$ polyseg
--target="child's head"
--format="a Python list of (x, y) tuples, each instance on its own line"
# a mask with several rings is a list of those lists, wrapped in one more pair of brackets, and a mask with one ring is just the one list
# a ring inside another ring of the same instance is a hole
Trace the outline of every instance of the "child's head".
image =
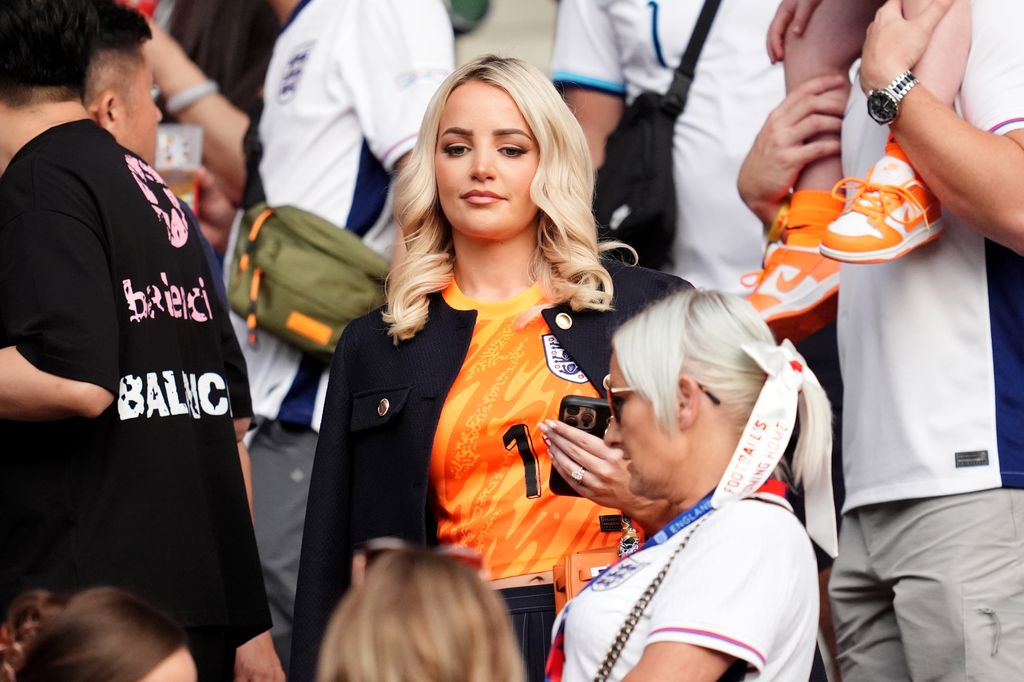
[(93, 588), (67, 598), (39, 590), (24, 593), (12, 603), (0, 633), (0, 680), (23, 682), (196, 682), (196, 670), (187, 648), (184, 631), (175, 623), (132, 595), (114, 588)]
[(360, 584), (352, 587), (333, 614), (322, 645), (317, 682), (483, 682), (519, 682), (524, 679), (520, 656), (505, 607), (495, 592), (487, 588), (473, 568), (449, 556), (421, 548), (381, 552), (372, 559)]

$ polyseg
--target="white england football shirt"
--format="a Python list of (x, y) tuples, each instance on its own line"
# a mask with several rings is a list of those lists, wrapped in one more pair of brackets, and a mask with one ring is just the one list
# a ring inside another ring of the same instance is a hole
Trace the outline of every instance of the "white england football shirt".
[[(1024, 258), (983, 237), (950, 211), (944, 211), (945, 233), (936, 241), (888, 264), (842, 265), (839, 304), (840, 357), (845, 384), (843, 448), (846, 497), (844, 511), (872, 503), (954, 494), (1000, 487), (1024, 487)], [(1024, 127), (1024, 48), (1017, 30), (1024, 22), (1024, 3), (995, 0), (972, 0), (972, 46), (957, 109), (974, 127), (1001, 135)], [(842, 131), (844, 173), (861, 178), (882, 153), (887, 130), (868, 119), (864, 95), (855, 84)]]
[[(665, 578), (633, 632), (609, 679), (621, 680), (638, 663), (647, 644), (658, 642), (679, 642), (722, 652), (747, 663), (747, 680), (787, 682), (808, 679), (814, 654), (818, 617), (818, 584), (814, 555), (806, 532), (781, 498), (778, 504), (752, 500), (735, 501), (710, 514), (702, 526), (696, 528), (686, 547), (677, 555)], [(563, 681), (576, 682), (592, 680), (628, 613), (690, 529), (685, 529), (667, 542), (636, 553), (607, 570), (593, 584), (574, 598), (559, 618), (565, 620)]]
[[(676, 123), (673, 156), (678, 209), (677, 236), (673, 251), (675, 272), (697, 286), (747, 294), (739, 282), (742, 275), (760, 268), (763, 251), (762, 225), (740, 200), (736, 186), (740, 165), (768, 114), (784, 97), (782, 65), (771, 65), (765, 51), (765, 36), (779, 0), (731, 0), (721, 4), (700, 58), (686, 108)], [(666, 92), (682, 56), (703, 3), (698, 0), (687, 2), (644, 0), (561, 0), (552, 68), (554, 80), (561, 85), (581, 87), (624, 97), (630, 102), (641, 91)]]
[[(391, 216), (390, 181), (395, 162), (413, 147), (428, 100), (453, 67), (454, 53), (451, 25), (442, 3), (436, 0), (302, 0), (288, 20), (276, 42), (265, 81), (264, 108), (259, 128), (263, 149), (260, 173), (269, 205), (293, 205), (319, 215), (362, 236), (365, 243), (383, 254), (391, 253), (395, 226)], [(261, 334), (256, 349), (245, 344), (255, 414), (275, 418), (287, 396), (291, 421), (309, 420), (315, 429), (319, 426), (327, 375), (295, 380), (302, 354), (268, 334)], [(233, 317), (241, 338), (245, 338), (243, 320)]]

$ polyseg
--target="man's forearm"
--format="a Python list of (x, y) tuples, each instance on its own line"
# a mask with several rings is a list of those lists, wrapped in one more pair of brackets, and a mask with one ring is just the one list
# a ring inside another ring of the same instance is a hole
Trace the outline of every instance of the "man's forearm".
[(1024, 200), (1019, 189), (1024, 185), (1024, 129), (1002, 136), (976, 129), (939, 101), (922, 85), (918, 85), (902, 100), (899, 118), (891, 125), (894, 135), (924, 180), (947, 209), (964, 219), (975, 229), (987, 237), (1019, 253), (1024, 253)]
[(29, 362), (14, 346), (0, 348), (0, 419), (24, 421), (47, 421), (75, 417), (93, 418), (99, 416), (113, 401), (114, 396), (107, 390), (94, 384), (67, 379), (41, 371)]

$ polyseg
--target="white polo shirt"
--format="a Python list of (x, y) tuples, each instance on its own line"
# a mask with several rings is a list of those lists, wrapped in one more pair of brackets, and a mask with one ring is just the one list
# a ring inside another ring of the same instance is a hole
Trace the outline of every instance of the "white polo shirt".
[[(269, 205), (294, 205), (362, 235), (364, 242), (382, 254), (389, 254), (395, 237), (390, 202), (390, 175), (396, 161), (412, 149), (429, 99), (454, 66), (454, 51), (451, 24), (440, 0), (302, 0), (277, 38), (265, 81), (264, 108), (259, 128), (263, 149), (260, 173)], [(296, 413), (311, 415), (312, 428), (318, 428), (326, 386), (326, 371), (319, 381), (308, 379), (306, 389), (292, 388), (302, 354), (268, 334), (261, 334), (256, 349), (243, 342), (248, 363), (255, 414), (275, 418), (285, 397), (300, 407)], [(241, 318), (234, 316), (237, 330), (245, 329)]]
[[(783, 499), (777, 498), (777, 504), (748, 499), (730, 503), (711, 513), (676, 557), (657, 592), (630, 637), (609, 679), (620, 680), (637, 665), (647, 645), (657, 642), (679, 642), (721, 652), (746, 662), (746, 680), (787, 682), (807, 679), (812, 665), (818, 621), (817, 571), (810, 539)], [(556, 621), (554, 632), (565, 619), (563, 682), (582, 682), (593, 678), (628, 614), (690, 529), (684, 529), (665, 543), (637, 552), (604, 572), (594, 583), (572, 600)]]
[[(785, 97), (782, 66), (769, 64), (764, 39), (779, 0), (731, 0), (721, 4), (700, 58), (686, 108), (676, 123), (673, 156), (678, 209), (677, 236), (673, 250), (674, 272), (698, 286), (742, 294), (749, 293), (739, 282), (743, 274), (760, 269), (763, 252), (762, 225), (740, 200), (736, 186), (740, 165), (771, 110)], [(555, 83), (586, 88), (631, 99), (643, 91), (666, 92), (682, 56), (703, 4), (700, 0), (690, 2), (641, 0), (560, 0), (552, 69)]]
[[(845, 387), (843, 444), (847, 510), (880, 502), (947, 495), (1000, 487), (1024, 487), (1024, 258), (983, 237), (959, 217), (944, 209), (945, 232), (938, 240), (888, 264), (842, 265), (839, 304), (839, 347)], [(1001, 135), (1024, 127), (1024, 48), (1018, 29), (1024, 22), (1024, 3), (995, 0), (972, 0), (972, 45), (957, 110), (974, 127)], [(882, 153), (887, 130), (867, 118), (864, 93), (855, 85), (842, 132), (844, 173), (861, 178)]]

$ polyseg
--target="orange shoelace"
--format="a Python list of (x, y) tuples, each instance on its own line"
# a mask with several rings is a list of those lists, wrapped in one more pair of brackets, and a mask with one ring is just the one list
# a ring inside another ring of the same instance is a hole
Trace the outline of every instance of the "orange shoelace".
[[(924, 220), (927, 228), (931, 227), (925, 208), (914, 194), (904, 186), (872, 183), (859, 178), (848, 178), (841, 179), (833, 188), (832, 193), (835, 198), (846, 201), (846, 211), (853, 210), (866, 215), (872, 224), (884, 225), (886, 217), (893, 217), (893, 220), (908, 228), (920, 218)], [(902, 219), (893, 216), (894, 211), (904, 203), (908, 203), (918, 210), (918, 215)], [(852, 190), (853, 194), (847, 198), (846, 190)]]
[(776, 246), (774, 247), (769, 247), (764, 260), (763, 267), (759, 270), (746, 273), (740, 277), (740, 282), (742, 286), (751, 289), (756, 289), (766, 277), (768, 273), (773, 269), (772, 265), (783, 256), (782, 250)]

